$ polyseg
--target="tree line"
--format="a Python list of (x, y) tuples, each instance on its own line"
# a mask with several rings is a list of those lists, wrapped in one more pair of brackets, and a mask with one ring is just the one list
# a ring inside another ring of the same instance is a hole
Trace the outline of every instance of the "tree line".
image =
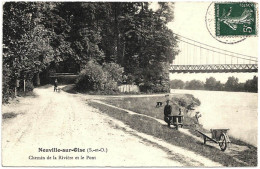
[(219, 81), (218, 81), (213, 77), (207, 78), (205, 83), (199, 80), (193, 80), (184, 82), (181, 80), (172, 80), (170, 81), (170, 85), (171, 89), (183, 89), (202, 90), (223, 91), (236, 91), (249, 92), (253, 92), (257, 93), (258, 91), (258, 77), (256, 76), (253, 77), (253, 79), (248, 80), (244, 83), (240, 83), (238, 78), (235, 78), (233, 75), (231, 78), (230, 76), (226, 82), (227, 83), (222, 83)]
[[(88, 65), (97, 64), (105, 68), (104, 64), (114, 63), (123, 68), (123, 74), (126, 82), (138, 84), (144, 92), (164, 92), (169, 90), (169, 76), (168, 67), (178, 53), (176, 37), (166, 25), (173, 20), (173, 3), (165, 2), (158, 2), (159, 7), (156, 11), (150, 8), (150, 2), (5, 2), (3, 8), (3, 101), (8, 100), (9, 97), (14, 97), (14, 89), (18, 86), (24, 89), (32, 90), (33, 86), (40, 84), (40, 74), (48, 69), (52, 63), (57, 66), (63, 62), (70, 60), (79, 65), (81, 72)], [(99, 66), (90, 66), (96, 68)]]

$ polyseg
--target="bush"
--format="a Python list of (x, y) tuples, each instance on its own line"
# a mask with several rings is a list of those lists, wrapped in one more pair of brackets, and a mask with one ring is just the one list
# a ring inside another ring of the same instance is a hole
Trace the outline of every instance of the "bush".
[(93, 61), (89, 61), (85, 67), (80, 73), (78, 78), (76, 81), (76, 89), (79, 91), (93, 91), (105, 94), (113, 94), (119, 91), (118, 88), (118, 82), (122, 82), (122, 78), (123, 68), (118, 65), (114, 63), (112, 63), (104, 64), (103, 67), (97, 63)]
[(127, 84), (135, 84), (134, 80), (135, 82), (135, 78), (132, 74), (129, 74), (124, 76), (125, 77), (124, 81), (125, 79), (124, 83)]
[(199, 106), (201, 104), (200, 100), (194, 97), (194, 96), (190, 94), (186, 94), (181, 96), (176, 96), (172, 98), (172, 101), (176, 103), (178, 103), (178, 105), (187, 109), (189, 108), (187, 107), (193, 105), (193, 107)]
[(154, 85), (150, 82), (146, 82), (144, 83), (140, 83), (139, 86), (141, 92), (150, 93), (152, 92), (152, 85)]
[(93, 61), (89, 61), (86, 65), (84, 69), (80, 72), (78, 79), (76, 81), (76, 88), (80, 91), (94, 91), (103, 90), (104, 88), (104, 81), (106, 81), (106, 76), (103, 70), (102, 71), (102, 66), (101, 66)]
[(108, 80), (106, 84), (105, 82), (105, 86), (103, 87), (105, 87), (104, 91), (106, 91), (106, 94), (113, 94), (118, 92), (119, 91), (118, 87), (117, 82), (116, 82), (112, 80)]
[(167, 92), (167, 89), (164, 88), (166, 87), (160, 84), (156, 84), (152, 86), (152, 90), (154, 93)]
[(26, 91), (33, 91), (34, 87), (33, 82), (29, 81), (26, 81), (26, 83), (25, 87)]
[(8, 101), (9, 99), (14, 97), (14, 88), (11, 88), (9, 84), (5, 81), (4, 80), (4, 76), (3, 78), (2, 93), (2, 103), (8, 103)]
[(13, 98), (14, 96), (14, 90), (15, 82), (13, 77), (12, 79), (12, 72), (9, 66), (5, 64), (3, 64), (3, 70), (2, 74), (3, 72), (2, 81), (2, 103), (8, 103), (9, 98)]
[(116, 82), (121, 83), (123, 79), (122, 75), (124, 71), (124, 68), (119, 65), (115, 63), (111, 62), (112, 63), (105, 63), (103, 66), (103, 70), (108, 73), (108, 79), (111, 80), (115, 81)]
[(144, 83), (140, 83), (139, 86), (141, 92), (150, 93), (162, 93), (169, 92), (169, 87), (170, 86), (159, 83), (146, 82)]

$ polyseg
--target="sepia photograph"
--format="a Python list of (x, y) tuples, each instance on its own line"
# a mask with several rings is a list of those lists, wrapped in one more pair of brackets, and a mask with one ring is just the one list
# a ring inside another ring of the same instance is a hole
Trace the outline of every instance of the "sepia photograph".
[(1, 3), (2, 45), (2, 53), (1, 66), (2, 70), (1, 167), (146, 167), (169, 167), (173, 168), (188, 167), (258, 167), (258, 96), (259, 6), (257, 1), (115, 1), (5, 1)]

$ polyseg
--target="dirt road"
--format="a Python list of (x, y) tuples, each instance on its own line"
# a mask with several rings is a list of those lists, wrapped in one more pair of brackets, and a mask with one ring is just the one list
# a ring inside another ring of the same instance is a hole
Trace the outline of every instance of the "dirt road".
[[(169, 145), (161, 140), (157, 140), (151, 136), (136, 132), (130, 129), (122, 123), (110, 117), (87, 105), (85, 97), (81, 97), (81, 95), (74, 95), (63, 92), (56, 93), (50, 88), (38, 88), (34, 90), (37, 96), (28, 98), (19, 98), (19, 102), (2, 106), (2, 113), (14, 113), (18, 115), (14, 118), (2, 120), (2, 165), (7, 166), (219, 166), (220, 164), (211, 161), (192, 152), (176, 147)], [(59, 149), (73, 149), (78, 147), (80, 152), (50, 152)], [(91, 149), (99, 149), (99, 152), (86, 152)], [(108, 152), (100, 152), (104, 150)]]

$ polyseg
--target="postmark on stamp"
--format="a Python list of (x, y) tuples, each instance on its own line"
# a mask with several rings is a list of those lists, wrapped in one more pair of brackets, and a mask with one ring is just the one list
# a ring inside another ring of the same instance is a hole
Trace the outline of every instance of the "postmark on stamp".
[(256, 35), (256, 12), (255, 3), (249, 2), (233, 2), (229, 3), (215, 3), (215, 18), (216, 36), (235, 36), (252, 35)]
[(208, 7), (205, 18), (205, 22), (208, 30), (211, 36), (221, 43), (230, 44), (238, 43), (244, 40), (249, 37), (257, 36), (258, 29), (258, 4), (253, 2), (212, 2)]

